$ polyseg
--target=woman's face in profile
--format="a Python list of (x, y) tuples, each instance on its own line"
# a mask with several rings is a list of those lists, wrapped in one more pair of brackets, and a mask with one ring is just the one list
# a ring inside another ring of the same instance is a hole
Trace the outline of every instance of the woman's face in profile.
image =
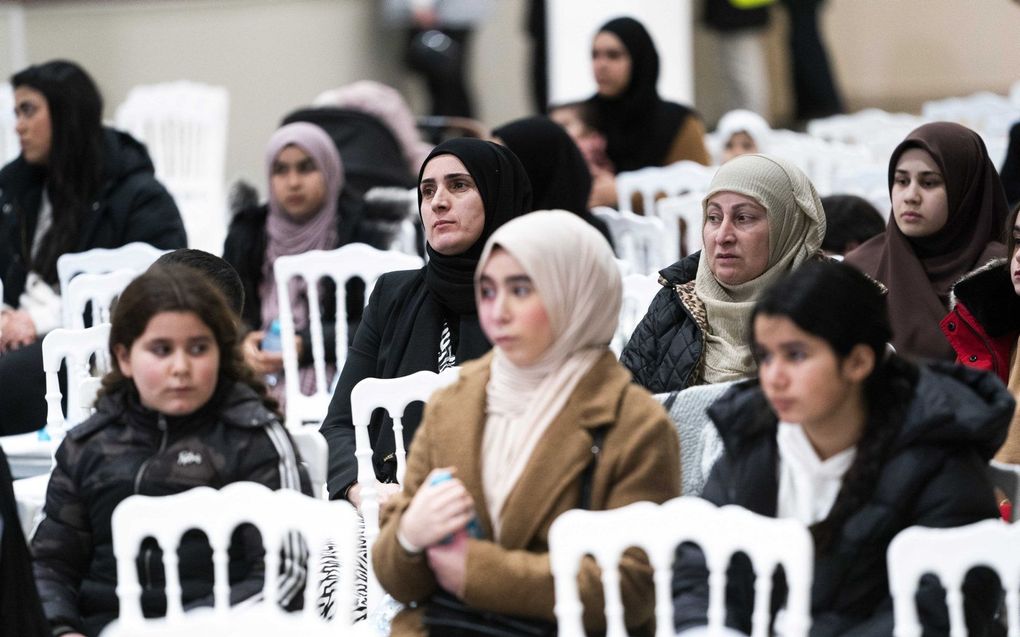
[(704, 248), (710, 270), (719, 282), (729, 285), (738, 285), (755, 279), (767, 270), (769, 259), (769, 227), (766, 209), (754, 199), (734, 192), (725, 191), (714, 194), (706, 205), (706, 215), (703, 230)]
[(593, 73), (597, 86), (597, 92), (600, 96), (610, 98), (617, 97), (623, 94), (629, 86), (631, 75), (632, 59), (623, 42), (614, 34), (610, 32), (604, 31), (597, 34), (592, 44), (592, 65)]
[(44, 165), (48, 163), (52, 145), (52, 124), (47, 101), (42, 93), (32, 88), (25, 86), (18, 86), (14, 91), (16, 123), (15, 129), (22, 149), (22, 155), (27, 163), (38, 165)]
[(271, 185), (273, 197), (288, 216), (298, 221), (304, 220), (312, 217), (321, 209), (325, 201), (327, 191), (325, 178), (312, 157), (296, 145), (288, 145), (278, 153), (272, 164)]
[(421, 197), (420, 211), (427, 240), (432, 249), (444, 255), (450, 256), (460, 254), (468, 250), (481, 236), (485, 221), (484, 204), (476, 184), (464, 164), (454, 155), (444, 154), (433, 157), (426, 165), (419, 186)]
[(491, 254), (480, 275), (478, 285), (478, 311), (480, 323), (487, 338), (496, 347), (515, 365), (525, 367), (537, 363), (555, 340), (545, 307), (534, 286), (530, 277), (517, 260), (502, 248), (496, 248)]

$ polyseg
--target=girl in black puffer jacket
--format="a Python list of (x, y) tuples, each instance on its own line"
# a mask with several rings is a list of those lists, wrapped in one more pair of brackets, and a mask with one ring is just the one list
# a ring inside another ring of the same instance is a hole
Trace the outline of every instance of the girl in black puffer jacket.
[[(190, 268), (160, 264), (139, 277), (124, 290), (114, 312), (109, 350), (116, 366), (104, 379), (96, 414), (70, 431), (56, 453), (56, 465), (49, 483), (43, 518), (32, 540), (35, 579), (54, 635), (95, 635), (118, 615), (116, 564), (112, 549), (111, 515), (119, 503), (132, 494), (169, 495), (202, 485), (217, 488), (236, 481), (255, 481), (274, 489), (291, 488), (310, 493), (309, 480), (299, 467), (298, 457), (271, 400), (242, 361), (238, 348), (236, 321), (222, 294)], [(186, 533), (179, 550), (184, 607), (211, 605), (213, 579), (210, 547), (198, 531)], [(257, 532), (249, 525), (236, 530), (230, 554), (231, 601), (240, 601), (262, 590), (263, 550)], [(138, 565), (143, 587), (142, 606), (147, 617), (165, 613), (164, 580), (158, 546), (142, 544)], [(286, 604), (303, 589), (303, 564), (285, 548), (281, 586)]]
[[(738, 504), (761, 515), (798, 519), (811, 529), (816, 549), (811, 605), (813, 618), (812, 635), (891, 635), (893, 621), (885, 554), (892, 537), (909, 526), (954, 527), (998, 516), (986, 464), (1001, 444), (1015, 403), (1000, 382), (989, 374), (939, 362), (917, 367), (885, 349), (891, 335), (884, 297), (874, 282), (845, 264), (813, 263), (803, 267), (762, 295), (752, 315), (752, 342), (758, 365), (758, 379), (736, 385), (708, 410), (726, 447), (701, 495), (717, 505)], [(698, 548), (680, 548), (674, 582), (675, 619), (678, 630), (705, 623), (707, 592), (703, 559)], [(999, 599), (998, 585), (988, 571), (974, 570), (964, 584), (969, 635), (994, 635), (1002, 628), (993, 620)], [(727, 624), (749, 632), (754, 590), (749, 561), (736, 558), (728, 582)], [(920, 582), (916, 600), (927, 635), (949, 634), (943, 590), (930, 575)], [(774, 612), (782, 596), (782, 586), (773, 601)]]

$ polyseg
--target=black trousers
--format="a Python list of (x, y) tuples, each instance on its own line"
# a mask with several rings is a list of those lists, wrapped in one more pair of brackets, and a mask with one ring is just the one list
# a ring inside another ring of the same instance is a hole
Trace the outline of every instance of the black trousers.
[(440, 116), (474, 117), (473, 103), (466, 84), (466, 71), (467, 49), (471, 33), (468, 29), (432, 29), (442, 33), (452, 40), (452, 46), (444, 51), (429, 50), (418, 45), (416, 41), (426, 30), (413, 28), (408, 31), (408, 46), (405, 58), (408, 67), (424, 77), (429, 91), (431, 102), (430, 114)]

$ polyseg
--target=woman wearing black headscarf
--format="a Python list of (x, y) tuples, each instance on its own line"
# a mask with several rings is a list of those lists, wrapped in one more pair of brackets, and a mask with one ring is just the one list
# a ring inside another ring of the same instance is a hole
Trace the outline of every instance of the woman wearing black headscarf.
[(893, 344), (899, 353), (912, 357), (954, 360), (956, 355), (938, 326), (948, 311), (951, 288), (963, 275), (992, 259), (1005, 256), (1002, 233), (1009, 211), (1000, 179), (981, 139), (975, 132), (955, 123), (935, 122), (917, 128), (893, 151), (889, 165), (888, 179), (893, 211), (886, 230), (847, 255), (846, 261), (886, 285), (889, 290), (889, 307), (893, 330)]
[[(426, 234), (429, 262), (420, 270), (387, 273), (377, 281), (345, 363), (321, 431), (330, 444), (329, 489), (331, 499), (346, 497), (358, 506), (360, 500), (350, 399), (351, 389), (365, 377), (394, 378), (424, 370), (439, 371), (481, 356), (491, 348), (478, 322), (473, 285), (474, 272), (486, 240), (502, 224), (531, 210), (531, 182), (516, 155), (499, 144), (461, 137), (438, 145), (424, 162), (419, 178), (419, 209)], [(395, 483), (396, 468), (391, 418), (378, 414), (369, 426), (376, 475), (381, 483)], [(410, 406), (403, 420), (405, 447), (411, 442), (421, 416), (421, 404)], [(384, 499), (393, 491), (380, 489)]]
[(588, 201), (592, 186), (592, 177), (582, 154), (568, 133), (563, 128), (546, 117), (534, 116), (516, 120), (495, 129), (492, 134), (519, 158), (529, 177), (533, 192), (533, 210), (564, 210), (574, 213), (593, 226), (612, 244), (609, 229), (603, 221), (591, 214), (588, 208)]
[(602, 26), (594, 39), (592, 47), (592, 64), (598, 92), (588, 100), (595, 126), (607, 137), (607, 152), (617, 171), (630, 171), (650, 166), (663, 166), (682, 160), (691, 160), (707, 165), (712, 162), (704, 144), (704, 126), (695, 112), (686, 106), (663, 100), (658, 94), (659, 58), (652, 39), (641, 23), (631, 18), (625, 17), (612, 20)]

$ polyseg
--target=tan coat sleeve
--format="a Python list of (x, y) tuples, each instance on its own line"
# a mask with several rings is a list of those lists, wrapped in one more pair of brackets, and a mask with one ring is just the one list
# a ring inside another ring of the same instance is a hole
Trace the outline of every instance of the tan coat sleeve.
[(662, 165), (666, 166), (682, 160), (694, 161), (707, 166), (712, 164), (711, 158), (704, 142), (706, 132), (704, 124), (696, 115), (690, 114), (686, 119), (678, 131)]
[[(607, 435), (593, 482), (593, 509), (614, 509), (639, 501), (663, 502), (679, 495), (680, 487), (679, 443), (674, 428), (662, 408), (643, 390), (632, 385), (627, 390), (619, 420)], [(472, 606), (503, 613), (539, 617), (553, 621), (554, 588), (548, 553), (520, 550), (508, 550), (490, 541), (472, 540), (469, 544), (465, 601)], [(642, 553), (630, 549), (621, 561), (621, 590), (629, 628), (649, 623), (654, 613), (654, 589), (651, 569)], [(584, 621), (587, 631), (605, 630), (600, 571), (594, 560), (587, 558), (582, 565), (579, 577), (579, 591), (585, 607)], [(541, 536), (544, 544), (552, 518), (542, 526)]]

